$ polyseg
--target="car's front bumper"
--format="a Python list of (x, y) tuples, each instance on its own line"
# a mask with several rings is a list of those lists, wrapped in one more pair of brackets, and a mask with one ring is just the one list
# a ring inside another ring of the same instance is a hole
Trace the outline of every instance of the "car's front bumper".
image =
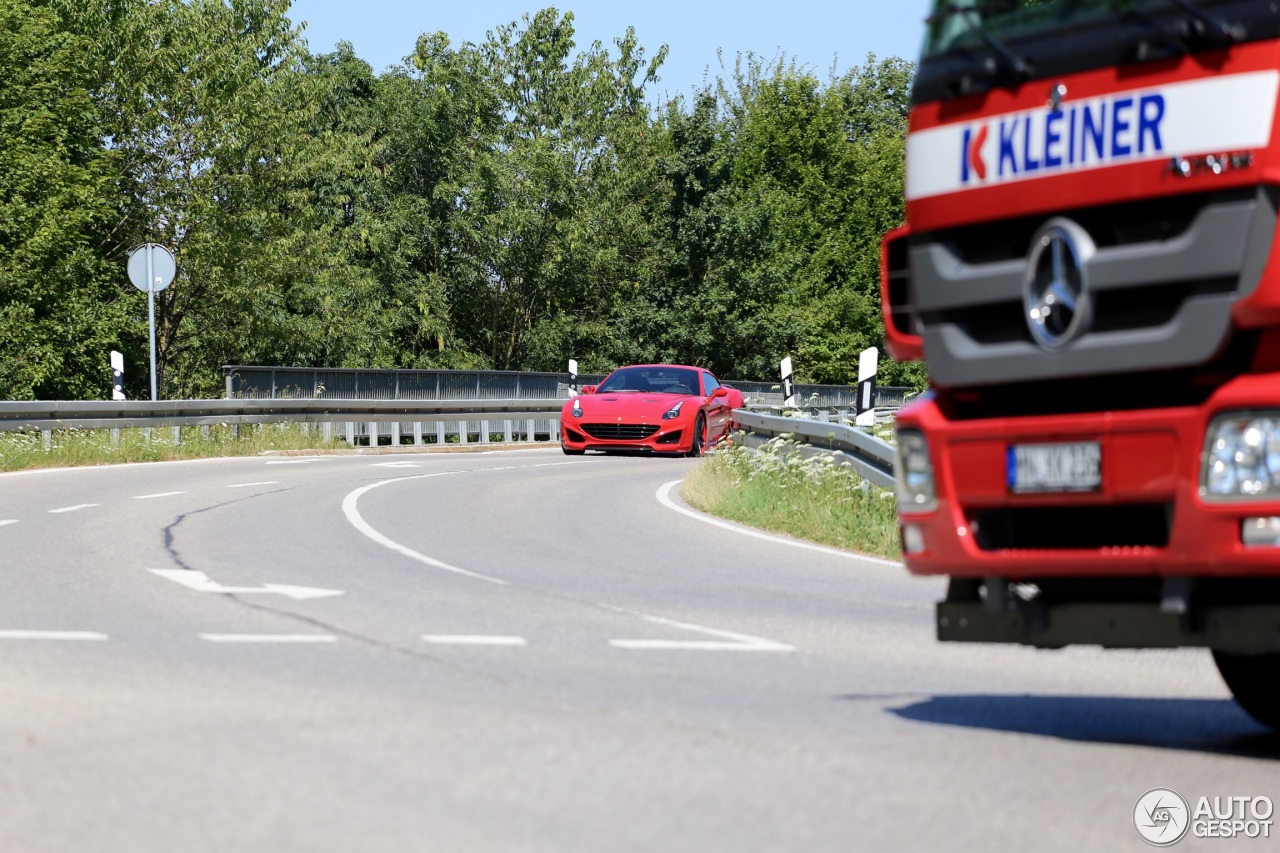
[[(627, 438), (614, 435), (593, 436), (591, 432), (596, 425), (570, 417), (563, 417), (561, 425), (561, 446), (570, 450), (598, 450), (664, 453), (685, 453), (690, 452), (693, 432), (691, 426), (675, 420), (664, 422), (656, 427), (653, 433), (643, 438)], [(655, 427), (651, 424), (645, 425), (623, 425), (637, 427), (643, 426)]]

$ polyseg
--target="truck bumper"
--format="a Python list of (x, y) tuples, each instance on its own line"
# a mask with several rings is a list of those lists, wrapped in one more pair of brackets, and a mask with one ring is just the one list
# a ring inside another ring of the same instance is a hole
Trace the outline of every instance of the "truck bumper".
[[(905, 544), (911, 546), (903, 559), (914, 574), (975, 578), (1022, 579), (1088, 577), (1280, 577), (1280, 546), (1245, 546), (1241, 531), (1247, 519), (1280, 517), (1280, 499), (1226, 501), (1206, 500), (1200, 493), (1201, 461), (1209, 423), (1220, 413), (1280, 409), (1280, 374), (1240, 376), (1221, 387), (1205, 404), (1195, 407), (950, 421), (935, 400), (926, 399), (900, 412), (896, 428), (917, 430), (924, 434), (933, 468), (937, 501), (928, 512), (901, 511)], [(1101, 452), (1101, 484), (1094, 490), (1079, 492), (1020, 494), (1009, 489), (1007, 470), (1010, 445), (1097, 442)]]

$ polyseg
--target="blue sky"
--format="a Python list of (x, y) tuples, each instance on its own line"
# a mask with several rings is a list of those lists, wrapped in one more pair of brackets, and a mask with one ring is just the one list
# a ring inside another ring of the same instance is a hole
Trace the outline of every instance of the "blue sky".
[(769, 58), (784, 53), (824, 78), (834, 59), (840, 71), (861, 64), (868, 53), (916, 59), (930, 0), (847, 0), (843, 2), (808, 0), (739, 0), (733, 3), (722, 0), (646, 0), (638, 2), (504, 0), (362, 0), (294, 0), (291, 16), (295, 22), (306, 20), (305, 35), (313, 52), (329, 52), (340, 39), (353, 43), (356, 53), (380, 72), (410, 53), (420, 33), (443, 30), (454, 43), (483, 40), (487, 31), (548, 5), (574, 13), (577, 44), (583, 49), (597, 39), (610, 48), (628, 25), (635, 27), (638, 40), (650, 58), (664, 42), (671, 49), (655, 94), (686, 94), (701, 83), (709, 66), (712, 79), (719, 71), (716, 49), (722, 49), (729, 70), (735, 53), (751, 51)]

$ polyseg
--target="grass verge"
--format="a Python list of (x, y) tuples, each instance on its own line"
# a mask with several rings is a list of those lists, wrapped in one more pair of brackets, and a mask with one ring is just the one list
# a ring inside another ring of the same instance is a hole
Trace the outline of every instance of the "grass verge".
[(681, 494), (692, 507), (716, 516), (817, 543), (896, 560), (901, 558), (894, 494), (860, 479), (847, 462), (841, 463), (838, 456), (802, 457), (794, 442), (774, 439), (756, 452), (744, 447), (732, 447), (709, 454), (685, 479)]
[(315, 426), (307, 433), (303, 433), (299, 424), (273, 424), (258, 426), (211, 425), (206, 436), (200, 427), (181, 427), (180, 441), (175, 443), (172, 428), (154, 428), (149, 435), (142, 429), (121, 429), (118, 446), (112, 444), (110, 430), (76, 430), (54, 431), (47, 450), (40, 433), (0, 432), (0, 471), (53, 467), (89, 466), (119, 463), (253, 455), (272, 450), (330, 449), (348, 446), (338, 441), (322, 441)]

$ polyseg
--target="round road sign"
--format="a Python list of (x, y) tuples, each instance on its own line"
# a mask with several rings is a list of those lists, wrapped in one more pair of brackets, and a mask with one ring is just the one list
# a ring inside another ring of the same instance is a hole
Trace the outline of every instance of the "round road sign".
[[(129, 279), (136, 288), (144, 292), (159, 292), (166, 288), (174, 279), (176, 272), (176, 265), (174, 257), (167, 248), (155, 243), (146, 243), (130, 252), (127, 265)], [(148, 281), (148, 256), (150, 256), (150, 281)]]

